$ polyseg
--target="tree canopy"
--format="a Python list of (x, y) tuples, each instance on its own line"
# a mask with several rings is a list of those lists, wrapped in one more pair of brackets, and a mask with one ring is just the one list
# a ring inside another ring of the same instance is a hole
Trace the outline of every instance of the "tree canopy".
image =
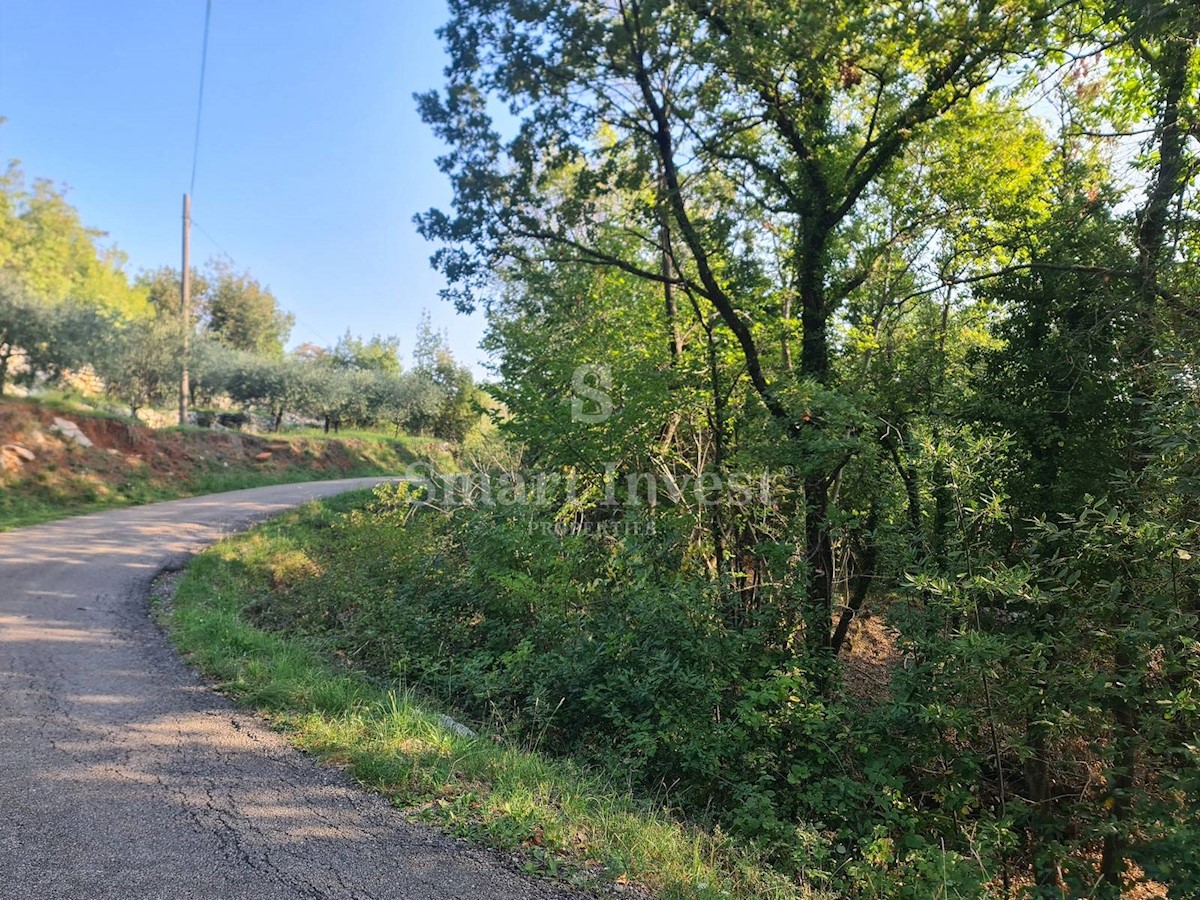
[(64, 192), (47, 179), (37, 179), (30, 185), (17, 162), (11, 160), (0, 178), (0, 269), (19, 279), (33, 297), (56, 303), (69, 299), (94, 304), (128, 316), (146, 315), (147, 299), (143, 292), (130, 284), (124, 271), (125, 257), (118, 249), (101, 243), (105, 233), (83, 226), (76, 210), (67, 202)]
[[(1200, 10), (1183, 2), (803, 2), (454, 0), (442, 36), (451, 59), (444, 88), (417, 98), (424, 118), (450, 149), (439, 161), (453, 188), (453, 205), (417, 217), (458, 308), (487, 310), (507, 432), (532, 466), (571, 472), (586, 484), (557, 513), (593, 522), (649, 516), (659, 529), (655, 542), (619, 542), (613, 554), (668, 554), (703, 595), (711, 641), (728, 641), (736, 663), (709, 708), (709, 746), (655, 747), (642, 762), (648, 783), (682, 783), (692, 805), (777, 853), (781, 865), (805, 877), (817, 870), (854, 894), (911, 896), (901, 886), (938, 866), (960, 894), (1011, 896), (1025, 879), (1040, 895), (1113, 895), (1135, 876), (1185, 894), (1197, 887), (1196, 808), (1196, 481), (1196, 190), (1200, 173)], [(669, 512), (638, 504), (649, 475), (674, 486), (772, 472), (770, 497), (752, 505), (723, 494), (670, 492)], [(863, 704), (856, 647), (871, 617), (887, 623), (886, 697)], [(820, 820), (844, 859), (837, 876), (801, 861), (801, 826)], [(665, 710), (634, 712), (634, 695), (614, 688), (613, 700), (650, 731), (678, 725)], [(718, 678), (707, 655), (662, 648), (697, 678)], [(584, 739), (628, 747), (617, 728)], [(662, 587), (672, 575), (652, 567), (646, 582)]]

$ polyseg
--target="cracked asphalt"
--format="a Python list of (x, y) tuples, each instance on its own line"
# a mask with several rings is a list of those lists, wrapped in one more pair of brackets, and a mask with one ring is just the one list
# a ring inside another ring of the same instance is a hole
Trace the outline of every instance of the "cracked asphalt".
[(269, 487), (102, 513), (0, 534), (0, 898), (122, 900), (197, 898), (288, 900), (295, 898), (566, 898), (579, 896), (522, 876), (499, 856), (475, 849), (405, 819), (399, 811), (295, 750), (260, 721), (211, 691), (183, 664), (148, 615), (148, 594), (154, 576), (229, 532), (304, 501), (375, 483), (379, 478)]

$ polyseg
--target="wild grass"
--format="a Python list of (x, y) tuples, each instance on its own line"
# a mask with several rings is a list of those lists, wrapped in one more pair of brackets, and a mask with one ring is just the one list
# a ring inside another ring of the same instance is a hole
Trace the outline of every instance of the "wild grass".
[(516, 853), (526, 871), (586, 886), (608, 881), (642, 884), (663, 898), (755, 898), (795, 900), (817, 896), (764, 866), (751, 848), (735, 846), (726, 836), (687, 825), (650, 800), (632, 795), (617, 773), (599, 772), (507, 742), (498, 734), (463, 735), (448, 726), (437, 709), (402, 682), (382, 683), (349, 666), (310, 639), (253, 626), (246, 609), (267, 591), (266, 574), (278, 559), (304, 550), (305, 531), (315, 517), (327, 521), (362, 500), (349, 495), (290, 514), (214, 547), (194, 560), (162, 618), (178, 647), (228, 695), (266, 715), (298, 747), (340, 767), (364, 786), (384, 795), (411, 814), (473, 841)]
[(155, 481), (136, 472), (114, 487), (100, 482), (86, 473), (56, 473), (0, 493), (0, 532), (57, 520), (66, 517), (214, 493), (220, 493), (280, 484), (303, 483), (332, 478), (353, 478), (392, 473), (371, 464), (344, 473), (332, 473), (292, 468), (282, 474), (238, 469), (197, 473), (186, 480), (170, 484)]
[(17, 404), (48, 409), (65, 415), (84, 414), (94, 417), (116, 420), (126, 419), (127, 415), (109, 408), (97, 397), (72, 390), (55, 388), (42, 391), (33, 396), (18, 396), (6, 391), (0, 399), (5, 403)]

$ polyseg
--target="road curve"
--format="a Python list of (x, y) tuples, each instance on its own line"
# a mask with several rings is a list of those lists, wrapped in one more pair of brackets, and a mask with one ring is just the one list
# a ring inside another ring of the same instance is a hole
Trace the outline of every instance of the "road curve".
[(499, 858), (405, 821), (398, 811), (289, 747), (285, 740), (208, 689), (179, 659), (148, 616), (147, 597), (153, 576), (231, 531), (302, 502), (374, 483), (378, 478), (267, 487), (102, 513), (0, 534), (0, 897), (27, 900), (123, 900), (195, 898), (286, 900), (297, 898), (566, 898), (562, 891), (518, 875)]

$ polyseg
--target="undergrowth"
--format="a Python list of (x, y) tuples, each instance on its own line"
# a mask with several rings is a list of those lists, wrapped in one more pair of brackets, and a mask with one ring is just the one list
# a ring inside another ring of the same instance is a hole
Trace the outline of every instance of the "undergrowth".
[[(304, 549), (335, 536), (365, 497), (358, 493), (311, 505), (226, 541), (196, 558), (180, 584), (165, 620), (178, 647), (227, 694), (264, 713), (302, 749), (346, 769), (352, 777), (414, 815), (473, 841), (517, 853), (526, 871), (584, 885), (610, 881), (639, 883), (665, 898), (759, 898), (793, 900), (818, 896), (803, 885), (772, 870), (753, 850), (722, 833), (685, 824), (659, 803), (634, 793), (622, 776), (537, 751), (535, 738), (513, 742), (498, 730), (483, 728), (477, 737), (463, 735), (405, 680), (372, 675), (341, 647), (309, 630), (260, 627), (265, 604), (305, 578), (338, 591), (340, 574), (328, 572)], [(342, 546), (351, 558), (366, 548)], [(342, 532), (338, 539), (343, 544), (353, 536)]]

